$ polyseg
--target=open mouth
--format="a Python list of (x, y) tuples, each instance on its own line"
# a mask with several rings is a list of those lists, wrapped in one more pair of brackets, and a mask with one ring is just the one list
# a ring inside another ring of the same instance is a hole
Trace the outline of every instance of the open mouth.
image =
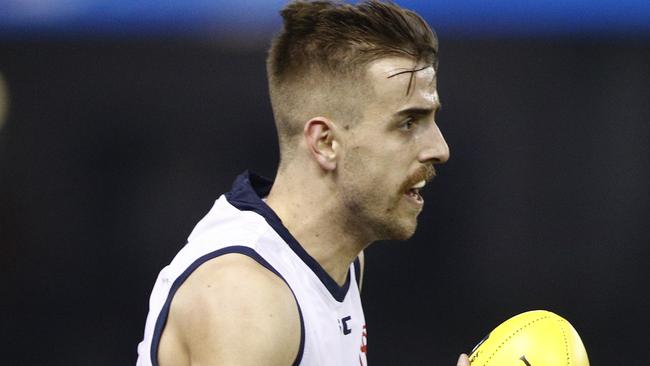
[(406, 191), (405, 195), (411, 200), (415, 203), (419, 205), (423, 204), (423, 199), (421, 195), (420, 194), (420, 189), (424, 187), (426, 185), (426, 181), (422, 180), (414, 185), (409, 189)]

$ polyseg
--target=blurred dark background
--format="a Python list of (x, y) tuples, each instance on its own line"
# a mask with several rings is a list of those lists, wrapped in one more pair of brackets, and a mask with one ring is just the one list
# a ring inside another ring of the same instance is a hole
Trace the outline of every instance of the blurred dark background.
[[(427, 204), (416, 236), (408, 242), (379, 242), (368, 250), (363, 298), (369, 330), (370, 365), (453, 365), (459, 352), (469, 351), (488, 331), (509, 317), (529, 309), (549, 309), (569, 319), (581, 335), (593, 365), (646, 365), (650, 363), (650, 267), (650, 6), (634, 1), (617, 3), (615, 10), (585, 7), (586, 2), (550, 3), (552, 12), (540, 14), (536, 8), (507, 1), (489, 13), (466, 13), (437, 1), (430, 4), (402, 1), (426, 16), (439, 33), (441, 46), (439, 90), (444, 106), (438, 119), (453, 154), (426, 193)], [(238, 173), (248, 168), (272, 178), (278, 155), (265, 78), (265, 49), (279, 22), (277, 14), (283, 2), (267, 2), (257, 8), (261, 21), (249, 14), (227, 23), (228, 12), (242, 12), (231, 3), (195, 1), (183, 3), (196, 6), (194, 17), (163, 13), (145, 17), (149, 0), (136, 13), (104, 6), (71, 18), (36, 17), (11, 1), (0, 15), (0, 72), (4, 77), (10, 103), (5, 123), (0, 121), (0, 263), (6, 283), (2, 297), (0, 363), (10, 365), (126, 365), (135, 363), (137, 343), (141, 340), (151, 287), (159, 270), (171, 260), (197, 222)], [(511, 19), (497, 11), (511, 8)]]

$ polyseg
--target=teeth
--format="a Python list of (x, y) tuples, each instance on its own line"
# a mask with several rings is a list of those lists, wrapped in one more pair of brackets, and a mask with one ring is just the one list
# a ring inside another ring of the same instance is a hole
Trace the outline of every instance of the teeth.
[(418, 183), (411, 187), (411, 189), (419, 189), (424, 187), (426, 183), (426, 182), (427, 181), (423, 180), (419, 182)]

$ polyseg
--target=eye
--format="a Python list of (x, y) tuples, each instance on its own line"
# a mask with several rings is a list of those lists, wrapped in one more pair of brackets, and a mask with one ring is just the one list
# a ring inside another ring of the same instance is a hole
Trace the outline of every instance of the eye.
[(404, 120), (400, 126), (400, 129), (406, 131), (413, 129), (414, 126), (415, 128), (416, 122), (415, 118), (411, 117), (409, 117), (405, 120)]

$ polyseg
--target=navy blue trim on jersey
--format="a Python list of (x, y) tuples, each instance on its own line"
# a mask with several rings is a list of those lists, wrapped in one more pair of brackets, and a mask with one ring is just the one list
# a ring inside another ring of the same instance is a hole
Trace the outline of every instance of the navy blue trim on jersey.
[(343, 302), (350, 286), (350, 270), (343, 286), (339, 286), (337, 282), (328, 274), (314, 258), (309, 255), (282, 223), (281, 219), (274, 212), (261, 198), (268, 195), (271, 189), (273, 182), (265, 178), (247, 171), (237, 177), (230, 192), (226, 193), (225, 196), (229, 203), (240, 210), (256, 212), (263, 217), (267, 222), (312, 271), (314, 272), (336, 301)]
[(156, 322), (152, 339), (150, 356), (153, 366), (158, 366), (158, 362), (157, 355), (161, 336), (167, 321), (172, 300), (176, 292), (189, 276), (201, 265), (210, 260), (225, 254), (240, 254), (248, 256), (273, 273), (285, 282), (291, 291), (297, 304), (300, 318), (301, 330), (301, 336), (299, 350), (295, 360), (293, 366), (299, 365), (303, 356), (305, 341), (305, 329), (303, 317), (301, 309), (295, 294), (283, 276), (255, 251), (252, 248), (243, 246), (230, 246), (214, 251), (199, 258), (195, 261), (174, 281), (169, 292), (165, 303), (158, 317)]

